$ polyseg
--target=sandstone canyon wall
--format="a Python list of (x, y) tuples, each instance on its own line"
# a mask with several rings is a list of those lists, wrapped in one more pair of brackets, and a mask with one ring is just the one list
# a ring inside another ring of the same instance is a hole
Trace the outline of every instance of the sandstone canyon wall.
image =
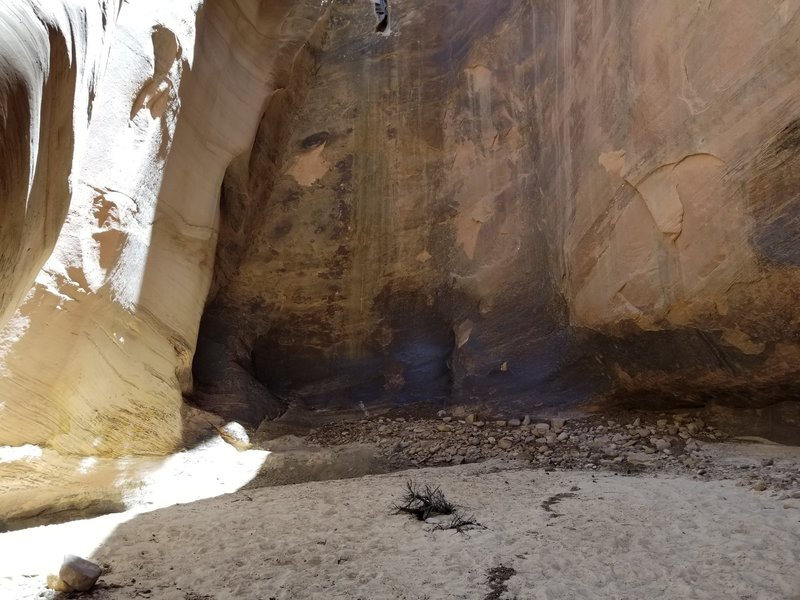
[[(800, 144), (800, 64), (795, 60), (800, 0), (595, 2), (392, 0), (388, 34), (376, 34), (371, 3), (365, 0), (73, 2), (55, 16), (19, 0), (2, 8), (2, 208), (0, 228), (0, 314), (11, 315), (0, 337), (0, 444), (38, 443), (69, 454), (167, 453), (184, 442), (186, 402), (254, 426), (295, 400), (316, 409), (432, 401), (490, 405), (495, 411), (560, 411), (608, 396), (679, 403), (718, 398), (754, 406), (796, 396), (800, 354), (798, 148)], [(30, 45), (27, 64), (14, 61)]]
[[(168, 452), (183, 445), (182, 394), (191, 388), (190, 362), (213, 267), (220, 183), (230, 160), (250, 146), (265, 103), (282, 68), (314, 34), (321, 11), (317, 2), (163, 2), (155, 0), (115, 5), (88, 2), (62, 21), (46, 21), (37, 2), (12, 3), (4, 24), (23, 29), (16, 38), (7, 37), (9, 57), (26, 56), (29, 47), (52, 60), (44, 74), (33, 69), (4, 70), (17, 85), (2, 88), (6, 112), (25, 105), (26, 96), (41, 104), (28, 103), (34, 135), (4, 135), (4, 156), (15, 156), (17, 162), (4, 162), (3, 188), (18, 192), (2, 198), (25, 223), (3, 221), (6, 299), (27, 294), (1, 335), (0, 444), (42, 444), (64, 453), (109, 455)], [(28, 185), (19, 177), (27, 163), (45, 183)], [(25, 253), (22, 243), (34, 248), (26, 262), (14, 261), (13, 249)], [(27, 124), (11, 112), (5, 122), (19, 129)], [(49, 255), (32, 288), (29, 274)], [(28, 31), (45, 31), (37, 38), (27, 38)], [(80, 149), (71, 138), (84, 140)]]
[(297, 397), (313, 408), (351, 407), (361, 402), (400, 404), (420, 400), (488, 405), (498, 411), (563, 411), (598, 396), (676, 405), (715, 399), (752, 406), (792, 398), (798, 389), (798, 188), (795, 173), (799, 70), (791, 56), (800, 27), (797, 2), (482, 2), (391, 2), (391, 35), (373, 35), (374, 21), (358, 0), (333, 3), (329, 38), (283, 151), (276, 154), (275, 117), (267, 111), (249, 161), (229, 170), (224, 186), (216, 288), (203, 322), (195, 367), (198, 404), (255, 423)]

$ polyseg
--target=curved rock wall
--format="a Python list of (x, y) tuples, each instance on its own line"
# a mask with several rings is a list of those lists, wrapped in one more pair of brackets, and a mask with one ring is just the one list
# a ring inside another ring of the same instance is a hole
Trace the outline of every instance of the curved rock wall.
[(103, 68), (106, 41), (122, 0), (75, 1), (69, 5), (10, 0), (0, 7), (0, 160), (0, 327), (4, 324), (29, 289), (36, 274), (54, 247), (69, 206), (71, 188), (70, 173), (80, 167), (80, 157), (85, 148), (87, 123), (93, 108), (97, 83)]
[[(38, 144), (32, 135), (31, 153), (53, 184), (45, 189), (57, 198), (52, 210), (42, 210), (46, 233), (52, 237), (63, 221), (57, 245), (0, 338), (0, 444), (39, 443), (64, 453), (110, 455), (169, 452), (183, 443), (182, 392), (191, 388), (190, 364), (199, 322), (211, 278), (217, 231), (219, 186), (230, 161), (249, 148), (281, 63), (298, 51), (315, 27), (321, 10), (317, 2), (199, 1), (163, 2), (154, 0), (121, 5), (113, 33), (102, 39), (105, 25), (91, 21), (80, 30), (63, 21), (50, 26), (51, 69), (40, 113), (45, 121), (49, 104), (84, 116), (71, 122), (85, 142), (72, 169), (67, 116), (62, 129), (48, 125)], [(87, 48), (98, 48), (106, 65), (100, 78), (74, 95), (69, 84), (47, 90), (50, 81), (86, 81), (79, 67)], [(23, 289), (30, 266), (16, 264), (11, 271), (14, 294)], [(25, 156), (27, 138), (21, 134), (3, 141), (11, 145), (3, 154)], [(6, 88), (5, 107), (17, 107), (26, 88)], [(24, 196), (4, 196), (3, 201), (26, 214)], [(21, 27), (40, 27), (42, 21), (30, 7)], [(38, 52), (48, 52), (47, 35), (27, 42)], [(47, 255), (46, 234), (33, 242), (39, 257)], [(49, 197), (37, 197), (34, 180), (32, 201), (46, 203)], [(65, 43), (70, 50), (65, 56), (60, 49)], [(12, 176), (2, 180), (22, 185)], [(20, 232), (3, 222), (18, 238)]]

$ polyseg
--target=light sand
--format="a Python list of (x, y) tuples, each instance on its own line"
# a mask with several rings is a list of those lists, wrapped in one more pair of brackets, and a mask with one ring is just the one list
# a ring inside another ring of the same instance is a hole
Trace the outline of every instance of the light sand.
[[(703, 482), (681, 477), (623, 477), (608, 473), (574, 472), (549, 473), (494, 462), (330, 481), (254, 489), (141, 514), (120, 525), (92, 557), (112, 570), (100, 580), (123, 587), (97, 590), (90, 597), (106, 599), (153, 598), (158, 600), (347, 598), (380, 599), (487, 598), (487, 571), (502, 564), (515, 570), (501, 598), (538, 599), (773, 599), (800, 599), (800, 499), (781, 500), (721, 481)], [(393, 514), (389, 507), (401, 496), (407, 478), (440, 485), (451, 500), (462, 505), (486, 527), (465, 533), (438, 531), (407, 516)], [(19, 578), (5, 578), (3, 598), (36, 597), (42, 589), (40, 577)], [(38, 528), (41, 544), (67, 526), (80, 537), (81, 522)], [(541, 503), (564, 492), (575, 494), (546, 509)], [(9, 550), (2, 538), (25, 532), (0, 535), (0, 549)]]

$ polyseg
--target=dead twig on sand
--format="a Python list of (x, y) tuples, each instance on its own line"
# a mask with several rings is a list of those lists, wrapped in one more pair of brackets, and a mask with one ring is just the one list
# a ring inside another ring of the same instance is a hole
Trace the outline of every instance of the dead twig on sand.
[(406, 484), (406, 491), (400, 503), (392, 505), (396, 512), (410, 514), (421, 521), (425, 521), (431, 517), (445, 515), (453, 515), (449, 522), (436, 524), (435, 530), (455, 529), (460, 533), (469, 528), (482, 526), (471, 516), (467, 517), (459, 512), (456, 506), (449, 501), (438, 486), (420, 485), (410, 479)]
[(441, 515), (449, 515), (455, 513), (455, 506), (450, 503), (446, 498), (444, 494), (438, 486), (432, 487), (426, 483), (423, 487), (410, 480), (406, 484), (406, 491), (400, 503), (393, 505), (396, 511), (414, 515), (419, 520), (424, 521), (432, 516)]
[(455, 529), (459, 533), (463, 533), (467, 530), (474, 528), (484, 528), (473, 516), (466, 517), (456, 512), (448, 523), (444, 524), (438, 524), (434, 529), (441, 530)]

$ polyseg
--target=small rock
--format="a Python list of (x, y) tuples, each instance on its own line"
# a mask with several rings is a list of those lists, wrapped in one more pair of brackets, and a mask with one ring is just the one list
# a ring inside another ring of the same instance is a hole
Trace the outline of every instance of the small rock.
[(774, 465), (774, 459), (770, 458), (763, 458), (761, 462), (761, 466), (764, 467), (770, 466)]
[(518, 427), (522, 424), (521, 420), (516, 418), (513, 418), (508, 421), (508, 425), (512, 427)]
[(220, 436), (224, 441), (233, 446), (240, 451), (249, 449), (251, 445), (248, 434), (243, 426), (237, 422), (232, 421), (217, 430)]
[(76, 591), (87, 591), (92, 588), (102, 573), (101, 567), (95, 563), (74, 555), (68, 555), (66, 556), (59, 572), (59, 578), (71, 588)]
[(486, 424), (482, 421), (476, 421), (473, 423), (475, 427), (482, 427)]
[(473, 424), (476, 422), (477, 418), (475, 414), (470, 414), (466, 416), (465, 421), (468, 424)]
[(531, 422), (531, 419), (529, 415), (525, 415), (523, 419), (521, 424), (524, 426), (529, 426)]
[(637, 428), (641, 426), (641, 419), (638, 417), (637, 417), (632, 424), (634, 428)]
[(446, 423), (448, 423), (452, 421), (452, 417), (448, 416), (444, 416), (446, 417), (442, 417), (442, 421)]
[(559, 433), (556, 439), (558, 440), (556, 441), (565, 441), (569, 436), (567, 432), (563, 432)]
[(464, 463), (465, 461), (465, 456), (461, 455), (456, 455), (452, 458), (451, 463), (455, 465), (460, 465)]
[(505, 450), (510, 449), (513, 445), (513, 440), (510, 439), (506, 437), (504, 437), (499, 440), (497, 444), (500, 448)]
[(541, 435), (549, 431), (550, 429), (550, 425), (546, 423), (538, 423), (534, 425), (534, 430)]
[(752, 487), (753, 490), (761, 492), (762, 491), (766, 491), (767, 487), (766, 483), (762, 480), (757, 480)]
[[(637, 465), (647, 465), (652, 464), (652, 460), (647, 454), (646, 450), (645, 453), (637, 452), (629, 452), (626, 456), (627, 460), (632, 464)], [(652, 454), (652, 449), (648, 448), (645, 450), (649, 449)]]
[(562, 429), (563, 429), (566, 424), (566, 419), (560, 418), (552, 418), (550, 424), (553, 430), (558, 431)]
[(667, 420), (665, 419), (658, 419), (656, 423), (657, 427), (662, 429), (666, 427), (667, 425)]
[(505, 427), (507, 423), (505, 420), (496, 420), (494, 423), (495, 426), (500, 427)]
[(440, 417), (445, 417), (447, 414), (448, 413), (444, 410), (440, 410), (437, 412), (437, 416)]

